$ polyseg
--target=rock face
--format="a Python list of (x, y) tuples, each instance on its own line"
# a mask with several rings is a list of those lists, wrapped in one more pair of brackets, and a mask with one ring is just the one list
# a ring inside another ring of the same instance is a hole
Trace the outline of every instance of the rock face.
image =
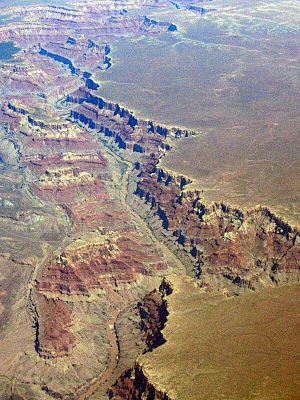
[[(163, 150), (168, 149), (168, 138), (187, 136), (186, 132), (174, 131), (155, 126), (150, 122), (138, 121), (124, 110), (117, 105), (110, 104), (83, 89), (73, 96), (69, 96), (68, 100), (77, 104), (81, 111), (71, 113), (74, 118), (114, 139), (121, 149), (132, 151), (135, 145), (140, 145), (141, 141), (146, 141), (149, 134), (156, 138), (155, 142), (150, 138), (151, 148), (140, 147), (144, 155), (143, 161), (139, 163), (135, 194), (145, 201), (152, 213), (160, 218), (163, 229), (174, 237), (174, 241), (181, 245), (183, 250), (194, 258), (194, 273), (202, 286), (229, 291), (238, 291), (245, 288), (255, 289), (268, 285), (298, 281), (300, 253), (299, 244), (299, 232), (273, 214), (266, 208), (261, 207), (254, 210), (243, 211), (225, 204), (216, 204), (206, 205), (200, 191), (189, 191), (186, 187), (191, 181), (182, 176), (174, 176), (160, 167), (159, 162)], [(105, 110), (105, 114), (99, 115), (99, 110)], [(120, 121), (116, 126), (115, 120)], [(133, 119), (134, 123), (129, 122)]]
[[(262, 397), (269, 398), (279, 396), (284, 399), (297, 399), (298, 393), (297, 375), (300, 371), (294, 358), (299, 336), (298, 332), (299, 320), (297, 311), (299, 298), (298, 284), (283, 286), (275, 290), (271, 288), (254, 293), (250, 291), (246, 294), (228, 299), (220, 293), (204, 293), (187, 277), (172, 276), (168, 278), (173, 289), (171, 295), (167, 297), (169, 316), (163, 332), (166, 342), (153, 352), (149, 352), (139, 357), (133, 370), (125, 373), (117, 382), (110, 394), (113, 399), (137, 400), (144, 399), (166, 399), (191, 400), (197, 398), (216, 399), (222, 392), (231, 399), (250, 398), (258, 391)], [(278, 352), (285, 354), (284, 359), (278, 360)], [(218, 380), (214, 375), (218, 370)], [(268, 336), (272, 330), (272, 339)], [(269, 312), (274, 309), (274, 314)]]
[(74, 104), (71, 111), (70, 117), (74, 120), (86, 125), (92, 129), (96, 129), (107, 137), (113, 139), (121, 149), (128, 150), (132, 152), (150, 154), (170, 149), (168, 143), (163, 142), (165, 137), (175, 137), (177, 138), (194, 134), (193, 132), (177, 129), (168, 129), (154, 124), (150, 121), (138, 121), (132, 113), (116, 104), (110, 103), (97, 96), (85, 87), (81, 87), (78, 91), (67, 97), (67, 101)]
[(98, 232), (94, 232), (95, 238), (87, 238), (83, 237), (73, 243), (70, 248), (66, 248), (60, 255), (46, 266), (43, 274), (37, 283), (37, 287), (40, 292), (48, 292), (52, 294), (66, 294), (89, 295), (90, 291), (94, 289), (105, 289), (105, 287), (110, 286), (117, 288), (120, 286), (133, 283), (142, 275), (153, 275), (166, 268), (165, 263), (157, 261), (157, 257), (151, 254), (151, 246), (141, 242), (140, 238), (131, 236), (130, 238), (120, 237), (115, 236), (112, 232), (97, 237)]
[(36, 349), (40, 356), (44, 358), (55, 358), (65, 356), (71, 351), (75, 344), (75, 336), (69, 331), (73, 325), (72, 307), (59, 299), (50, 299), (46, 297), (40, 297), (38, 303), (36, 325)]
[(148, 380), (141, 366), (137, 364), (133, 370), (129, 370), (124, 373), (119, 379), (116, 383), (115, 388), (109, 392), (109, 398), (116, 400), (139, 400), (143, 399), (148, 400), (175, 400), (177, 397), (171, 397), (159, 389), (153, 384)]
[[(171, 33), (176, 27), (170, 23), (157, 22), (144, 16), (128, 15), (126, 11), (153, 4), (136, 1), (125, 5), (109, 1), (71, 7), (39, 6), (5, 9), (6, 15), (20, 18), (19, 22), (0, 26), (0, 41), (14, 41), (21, 50), (16, 59), (24, 62), (1, 65), (1, 104), (0, 128), (1, 138), (0, 164), (9, 172), (0, 182), (1, 200), (7, 209), (3, 230), (7, 239), (1, 248), (5, 273), (5, 283), (11, 290), (11, 298), (3, 302), (3, 320), (8, 325), (1, 332), (0, 339), (5, 351), (1, 358), (1, 376), (9, 381), (14, 373), (23, 377), (15, 385), (14, 393), (26, 399), (33, 398), (45, 399), (49, 397), (71, 399), (86, 395), (100, 386), (105, 393), (107, 384), (103, 376), (112, 374), (114, 363), (121, 357), (110, 350), (115, 348), (116, 338), (110, 327), (114, 325), (121, 311), (142, 298), (148, 290), (153, 290), (163, 275), (170, 267), (161, 247), (126, 203), (126, 178), (130, 161), (117, 158), (102, 144), (99, 132), (89, 130), (98, 124), (97, 117), (107, 138), (113, 137), (120, 147), (127, 148), (138, 155), (158, 147), (161, 136), (150, 133), (143, 137), (148, 128), (145, 122), (143, 128), (137, 126), (137, 120), (131, 113), (117, 105), (113, 107), (96, 96), (99, 85), (94, 76), (111, 67), (110, 46), (116, 36), (155, 35), (163, 31)], [(8, 270), (17, 271), (19, 263), (27, 270), (9, 275)], [(11, 307), (18, 301), (18, 311), (12, 315)], [(4, 388), (0, 396), (8, 394)]]
[[(277, 217), (264, 207), (244, 212), (224, 204), (214, 204), (207, 206), (199, 191), (191, 191), (185, 190), (186, 181), (179, 177), (172, 177), (157, 167), (158, 161), (152, 158), (141, 170), (137, 185), (136, 194), (148, 204), (152, 211), (161, 219), (163, 228), (169, 231), (183, 248), (195, 258), (195, 273), (203, 285), (214, 286), (220, 283), (220, 289), (226, 281), (238, 286), (244, 286), (253, 289), (257, 288), (265, 282), (271, 284), (298, 281), (299, 277), (299, 263), (300, 257), (299, 232)], [(220, 281), (214, 281), (214, 277), (219, 277)]]
[[(1, 320), (0, 397), (47, 400), (49, 396), (67, 400), (88, 398), (98, 391), (102, 395), (123, 371), (119, 366), (128, 363), (120, 349), (127, 329), (135, 323), (130, 319), (139, 316), (138, 329), (142, 344), (131, 341), (132, 353), (138, 354), (142, 348), (150, 354), (166, 341), (161, 331), (165, 328), (168, 315), (165, 296), (171, 289), (164, 285), (157, 291), (163, 276), (171, 272), (184, 273), (187, 258), (193, 267), (187, 272), (197, 280), (197, 285), (210, 290), (216, 289), (230, 293), (299, 281), (299, 232), (264, 208), (244, 212), (224, 204), (207, 205), (199, 191), (189, 191), (187, 185), (192, 182), (186, 177), (174, 175), (160, 167), (160, 160), (178, 138), (196, 134), (185, 130), (167, 127), (139, 119), (130, 111), (101, 97), (97, 75), (114, 65), (110, 47), (116, 38), (126, 36), (135, 38), (144, 35), (171, 34), (178, 28), (170, 22), (157, 21), (130, 11), (152, 7), (170, 7), (170, 1), (138, 0), (118, 2), (108, 0), (76, 3), (68, 7), (48, 6), (17, 7), (6, 9), (3, 13), (15, 20), (0, 26), (0, 41), (12, 41), (21, 49), (14, 63), (1, 65), (0, 84), (0, 170), (1, 239), (0, 248), (0, 316)], [(173, 395), (157, 388), (150, 381), (138, 361), (120, 378), (110, 395), (128, 399), (173, 399)], [(190, 2), (183, 1), (178, 5), (188, 8)]]
[(166, 301), (159, 292), (155, 290), (151, 292), (145, 296), (142, 302), (138, 303), (138, 309), (140, 314), (141, 322), (141, 329), (146, 335), (145, 341), (146, 345), (146, 351), (150, 351), (163, 344), (165, 341), (161, 332), (164, 327), (167, 320), (168, 311), (167, 310), (167, 303)]
[[(63, 240), (56, 244), (51, 236), (43, 238), (43, 231), (40, 239), (54, 244), (42, 252), (34, 261), (34, 266), (27, 293), (22, 295), (32, 323), (31, 336), (26, 335), (28, 349), (20, 356), (22, 361), (18, 367), (23, 369), (24, 362), (29, 368), (24, 372), (29, 382), (33, 379), (30, 372), (34, 358), (33, 351), (39, 355), (41, 367), (36, 373), (40, 383), (34, 389), (34, 398), (44, 398), (48, 392), (59, 398), (79, 396), (89, 389), (91, 379), (96, 382), (117, 355), (110, 355), (109, 340), (116, 340), (110, 336), (110, 325), (111, 315), (116, 315), (134, 299), (139, 299), (145, 292), (145, 287), (152, 289), (161, 275), (167, 271), (168, 265), (162, 252), (144, 228), (138, 227), (123, 199), (122, 175), (126, 169), (126, 165), (105, 154), (101, 143), (84, 129), (50, 115), (42, 120), (34, 117), (30, 110), (13, 103), (3, 105), (6, 121), (14, 132), (13, 138), (20, 165), (27, 173), (26, 182), (29, 194), (43, 204), (51, 204), (53, 208), (62, 210), (65, 223)], [(91, 361), (88, 366), (80, 362), (86, 350)], [(67, 381), (60, 372), (66, 368), (68, 377)], [(8, 353), (8, 362), (13, 363)]]
[[(167, 305), (167, 301), (166, 297), (172, 293), (172, 286), (165, 280), (161, 283), (159, 291), (155, 290), (147, 294), (142, 301), (137, 304), (138, 311), (140, 316), (140, 328), (144, 335), (143, 339), (145, 344), (145, 348), (144, 353), (150, 352), (156, 348), (164, 344), (165, 340), (162, 332), (167, 321), (168, 312)], [(141, 367), (138, 363), (132, 368), (127, 370), (121, 375), (108, 393), (110, 399), (121, 400), (121, 399), (132, 400), (138, 400), (142, 398), (158, 400), (171, 400), (171, 398), (151, 384), (145, 375)]]

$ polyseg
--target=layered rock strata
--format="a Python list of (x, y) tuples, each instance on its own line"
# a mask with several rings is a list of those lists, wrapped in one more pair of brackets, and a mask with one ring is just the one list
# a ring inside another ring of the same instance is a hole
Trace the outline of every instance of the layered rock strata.
[[(151, 122), (137, 121), (133, 116), (116, 105), (107, 103), (85, 89), (74, 96), (69, 96), (68, 100), (79, 105), (80, 112), (71, 110), (71, 114), (74, 118), (109, 137), (113, 137), (121, 149), (133, 151), (136, 145), (147, 140), (148, 135), (155, 137), (156, 141), (151, 140), (152, 148), (146, 149), (141, 146), (143, 157), (136, 165), (137, 173), (135, 194), (143, 200), (153, 215), (158, 216), (165, 231), (174, 238), (174, 243), (181, 245), (183, 252), (189, 253), (194, 259), (194, 273), (200, 284), (212, 288), (217, 287), (223, 290), (240, 290), (237, 288), (247, 288), (254, 289), (268, 285), (298, 281), (300, 252), (299, 247), (299, 232), (265, 208), (261, 207), (254, 210), (243, 211), (225, 204), (215, 204), (207, 205), (200, 191), (190, 191), (187, 186), (191, 181), (183, 176), (176, 176), (160, 168), (159, 161), (165, 151), (170, 148), (173, 138), (188, 135), (186, 132), (169, 130), (154, 126)], [(104, 117), (99, 115), (99, 110), (107, 110)], [(116, 126), (115, 120), (120, 121)]]
[[(164, 342), (161, 332), (167, 317), (165, 301), (157, 291), (152, 291), (169, 271), (184, 272), (186, 259), (192, 265), (188, 272), (196, 277), (198, 285), (210, 290), (217, 289), (230, 293), (299, 281), (299, 232), (264, 208), (244, 212), (224, 204), (206, 205), (201, 192), (188, 190), (189, 178), (176, 176), (161, 168), (160, 160), (178, 137), (185, 137), (194, 133), (141, 120), (123, 106), (102, 99), (97, 76), (114, 64), (110, 48), (116, 37), (135, 37), (175, 32), (176, 26), (170, 22), (162, 22), (127, 11), (152, 7), (168, 7), (168, 1), (113, 1), (76, 2), (71, 6), (40, 6), (5, 9), (4, 15), (18, 17), (13, 23), (0, 25), (0, 41), (12, 41), (21, 49), (14, 62), (1, 65), (0, 165), (1, 169), (0, 195), (2, 231), (0, 258), (1, 270), (1, 354), (0, 373), (2, 396), (18, 396), (24, 399), (85, 399), (98, 391), (105, 392), (119, 365), (125, 363), (120, 345), (119, 332), (125, 332), (129, 324), (123, 314), (142, 316), (138, 329), (146, 350), (152, 350)], [(154, 387), (138, 363), (123, 378), (125, 390), (115, 395), (140, 399), (142, 394), (150, 398), (168, 399), (173, 397)], [(142, 343), (132, 343), (132, 355), (141, 352)], [(138, 303), (138, 308), (132, 311), (130, 305)], [(139, 218), (146, 213), (148, 218)]]

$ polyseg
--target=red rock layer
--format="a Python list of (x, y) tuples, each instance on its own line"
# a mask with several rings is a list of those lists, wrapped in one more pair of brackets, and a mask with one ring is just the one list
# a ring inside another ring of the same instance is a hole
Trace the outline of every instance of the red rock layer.
[(152, 246), (140, 241), (140, 238), (131, 236), (127, 238), (121, 237), (111, 242), (107, 242), (103, 244), (93, 244), (84, 246), (78, 249), (64, 251), (58, 258), (45, 267), (44, 272), (37, 284), (38, 291), (62, 294), (71, 294), (88, 295), (91, 289), (105, 289), (108, 285), (117, 288), (118, 286), (135, 282), (140, 275), (153, 275), (157, 272), (162, 270), (166, 267), (162, 260), (158, 260), (157, 255), (153, 253)]
[(166, 400), (176, 400), (166, 394), (157, 389), (151, 382), (149, 382), (143, 371), (142, 367), (136, 364), (135, 368), (127, 370), (118, 380), (115, 385), (113, 389), (109, 390), (108, 395), (111, 400)]
[(87, 125), (92, 129), (96, 129), (104, 134), (105, 136), (113, 138), (120, 148), (128, 150), (132, 152), (149, 154), (162, 152), (169, 149), (169, 145), (165, 142), (164, 137), (169, 136), (177, 137), (186, 136), (194, 133), (178, 129), (169, 129), (156, 126), (150, 121), (137, 120), (132, 113), (116, 104), (107, 102), (93, 93), (86, 87), (82, 87), (67, 97), (67, 102), (74, 103), (71, 113), (71, 118), (82, 123)]
[[(166, 296), (172, 293), (172, 289), (168, 282), (164, 280), (161, 285), (159, 291), (155, 290), (147, 294), (137, 306), (140, 316), (140, 328), (145, 335), (144, 339), (145, 343), (145, 352), (151, 351), (165, 342), (162, 331), (167, 320), (168, 313)], [(143, 371), (142, 367), (137, 363), (134, 367), (125, 371), (118, 379), (108, 393), (110, 399), (119, 400), (139, 400), (143, 399), (150, 400), (172, 400), (169, 396), (159, 390), (149, 382)]]
[(150, 351), (163, 344), (165, 340), (161, 331), (164, 327), (167, 320), (168, 313), (166, 300), (164, 300), (161, 293), (156, 290), (151, 292), (144, 297), (143, 301), (138, 303), (138, 308), (141, 320), (141, 329), (145, 334), (145, 339), (146, 347), (145, 352)]
[(41, 356), (45, 358), (52, 358), (64, 356), (75, 346), (75, 338), (71, 331), (73, 323), (72, 309), (70, 305), (58, 299), (49, 299), (43, 296), (39, 296), (37, 312), (38, 312), (38, 318), (36, 328), (36, 349)]
[[(194, 258), (195, 274), (203, 285), (216, 286), (223, 290), (226, 282), (253, 289), (266, 282), (280, 283), (297, 280), (300, 260), (299, 233), (265, 209), (244, 212), (221, 204), (206, 206), (199, 192), (185, 192), (186, 178), (170, 176), (157, 166), (162, 153), (169, 149), (170, 137), (186, 136), (190, 133), (176, 129), (171, 130), (137, 118), (119, 105), (107, 102), (96, 95), (97, 84), (93, 79), (93, 74), (109, 67), (107, 42), (121, 35), (133, 36), (156, 34), (174, 27), (167, 23), (158, 23), (147, 18), (124, 12), (124, 7), (130, 10), (140, 7), (165, 6), (167, 2), (143, 1), (136, 0), (129, 2), (101, 2), (97, 4), (84, 3), (79, 9), (52, 6), (22, 7), (8, 11), (8, 16), (21, 17), (19, 22), (0, 27), (0, 41), (14, 41), (23, 50), (16, 56), (25, 61), (20, 65), (1, 65), (1, 81), (6, 101), (2, 103), (0, 119), (16, 149), (21, 164), (28, 166), (31, 194), (64, 209), (69, 228), (59, 250), (42, 267), (33, 290), (34, 311), (36, 318), (36, 350), (45, 357), (66, 356), (76, 344), (72, 324), (77, 322), (71, 306), (74, 297), (87, 296), (95, 289), (111, 291), (135, 285), (141, 277), (153, 275), (166, 267), (156, 247), (143, 238), (131, 221), (131, 215), (121, 202), (113, 181), (111, 166), (100, 150), (96, 134), (102, 134), (114, 140), (120, 148), (142, 155), (136, 165), (139, 169), (136, 193), (162, 221), (162, 226), (182, 247), (182, 251), (190, 253)], [(139, 307), (143, 317), (142, 328), (145, 332), (148, 349), (161, 343), (160, 331), (163, 306), (156, 294), (151, 293)], [(155, 390), (143, 375), (141, 369), (137, 366), (134, 377), (129, 376), (128, 387), (118, 394), (128, 399), (141, 399), (141, 393), (148, 399), (168, 399), (166, 395)], [(58, 105), (60, 115), (65, 115), (60, 102), (62, 97), (66, 98), (66, 107), (71, 110), (69, 118), (95, 131), (78, 127), (55, 114)], [(80, 243), (86, 233), (92, 233), (97, 239)]]
[(163, 173), (157, 166), (158, 161), (152, 158), (146, 165), (142, 167), (136, 192), (162, 220), (162, 224), (165, 229), (173, 233), (174, 239), (196, 258), (195, 269), (196, 275), (203, 277), (203, 283), (208, 283), (206, 278), (210, 276), (221, 277), (239, 286), (246, 286), (253, 289), (265, 280), (278, 283), (299, 280), (300, 253), (299, 232), (288, 225), (265, 208), (260, 208), (244, 212), (223, 204), (214, 204), (206, 206), (198, 191), (184, 191), (183, 188), (186, 182), (179, 178)]
[[(76, 344), (68, 314), (69, 306), (66, 300), (66, 295), (71, 302), (74, 296), (89, 296), (93, 290), (107, 291), (116, 290), (138, 283), (143, 276), (153, 276), (166, 268), (165, 262), (153, 244), (149, 244), (136, 230), (127, 211), (113, 193), (112, 169), (107, 160), (99, 149), (99, 145), (96, 138), (85, 130), (74, 125), (49, 116), (47, 121), (34, 119), (30, 112), (17, 103), (9, 103), (3, 106), (11, 127), (17, 133), (22, 163), (28, 167), (32, 178), (31, 191), (40, 198), (60, 206), (65, 210), (69, 225), (70, 242), (74, 244), (70, 247), (63, 244), (60, 253), (49, 257), (38, 277), (35, 286), (37, 337), (36, 341), (38, 353), (44, 357), (58, 357), (66, 355)], [(49, 301), (45, 301), (41, 294), (49, 297)], [(60, 341), (63, 347), (57, 346)]]
[[(138, 121), (132, 114), (115, 104), (108, 103), (93, 94), (87, 88), (82, 88), (67, 98), (76, 105), (71, 113), (74, 118), (96, 129), (113, 138), (123, 150), (138, 151), (144, 153), (136, 167), (139, 169), (137, 183), (136, 194), (146, 202), (153, 213), (160, 217), (164, 229), (173, 234), (174, 241), (182, 245), (184, 252), (190, 253), (195, 260), (194, 265), (195, 275), (202, 280), (203, 285), (211, 285), (223, 288), (232, 284), (253, 289), (257, 288), (266, 283), (282, 283), (298, 280), (300, 256), (299, 232), (278, 218), (265, 208), (259, 208), (248, 211), (242, 211), (223, 204), (214, 204), (207, 206), (198, 191), (186, 191), (185, 187), (189, 180), (181, 176), (173, 176), (159, 167), (159, 160), (163, 151), (167, 150), (166, 137), (188, 136), (188, 132), (177, 130), (171, 130), (154, 125), (150, 122)], [(149, 141), (149, 135), (153, 138)], [(146, 146), (141, 143), (147, 142)]]

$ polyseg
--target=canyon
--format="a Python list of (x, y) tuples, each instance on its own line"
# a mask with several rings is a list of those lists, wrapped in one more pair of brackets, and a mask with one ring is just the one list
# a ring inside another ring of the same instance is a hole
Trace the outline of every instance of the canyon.
[[(120, 399), (141, 399), (141, 394), (147, 398), (162, 399), (166, 400), (203, 398), (212, 399), (218, 398), (247, 399), (258, 396), (262, 399), (278, 398), (283, 399), (297, 399), (299, 391), (297, 380), (297, 372), (289, 366), (296, 363), (297, 353), (299, 313), (297, 311), (299, 299), (299, 291), (297, 286), (284, 286), (274, 290), (266, 289), (256, 293), (251, 292), (234, 298), (227, 298), (219, 293), (206, 293), (199, 290), (191, 279), (171, 275), (166, 283), (172, 291), (167, 297), (169, 311), (168, 322), (163, 332), (166, 343), (153, 351), (140, 356), (133, 369), (123, 374), (113, 388), (111, 398)], [(185, 377), (188, 370), (188, 379)]]
[[(180, 142), (193, 140), (202, 135), (196, 130), (169, 126), (139, 116), (126, 107), (103, 96), (101, 77), (114, 68), (113, 45), (121, 38), (148, 38), (150, 42), (164, 35), (177, 35), (179, 27), (171, 20), (153, 19), (151, 10), (165, 10), (166, 14), (188, 12), (192, 18), (212, 17), (215, 9), (199, 2), (158, 0), (96, 1), (71, 1), (59, 6), (51, 4), (17, 5), (1, 9), (5, 22), (0, 27), (0, 42), (13, 44), (18, 50), (13, 59), (0, 63), (0, 170), (1, 239), (0, 254), (0, 399), (52, 399), (155, 399), (218, 398), (248, 399), (254, 394), (266, 399), (285, 388), (286, 392), (280, 398), (296, 399), (296, 349), (298, 320), (296, 314), (299, 298), (300, 233), (296, 225), (263, 205), (245, 209), (224, 201), (207, 201), (204, 190), (193, 189), (193, 179), (165, 167), (165, 161)], [(265, 385), (259, 387), (253, 354), (258, 354), (259, 374), (263, 373)], [(243, 366), (238, 380), (231, 383), (241, 361)], [(275, 372), (271, 369), (277, 353), (281, 354)], [(269, 339), (269, 356), (261, 350)], [(225, 334), (226, 346), (220, 354)], [(215, 373), (222, 377), (216, 385)]]

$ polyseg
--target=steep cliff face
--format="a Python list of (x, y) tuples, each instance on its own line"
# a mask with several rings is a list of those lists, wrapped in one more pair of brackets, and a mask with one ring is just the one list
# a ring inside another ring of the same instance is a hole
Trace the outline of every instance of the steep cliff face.
[(242, 211), (224, 204), (218, 204), (206, 205), (199, 191), (185, 191), (186, 179), (178, 177), (171, 177), (157, 166), (158, 160), (152, 158), (147, 164), (141, 167), (136, 193), (161, 220), (163, 228), (170, 232), (178, 243), (195, 258), (195, 273), (201, 284), (211, 287), (226, 287), (226, 282), (241, 287), (258, 288), (265, 283), (271, 284), (298, 281), (299, 277), (300, 251), (299, 232), (288, 225), (265, 208), (261, 207), (254, 210)]
[[(109, 392), (110, 398), (118, 400), (151, 400), (156, 399), (175, 400), (214, 399), (219, 398), (220, 393), (226, 393), (226, 398), (239, 399), (249, 399), (259, 391), (262, 398), (280, 397), (287, 400), (298, 398), (299, 387), (295, 384), (299, 370), (294, 361), (297, 350), (299, 326), (298, 310), (299, 298), (299, 285), (286, 285), (276, 288), (265, 288), (254, 293), (250, 291), (240, 296), (234, 296), (229, 299), (221, 293), (208, 293), (199, 289), (194, 280), (185, 276), (168, 276), (167, 284), (173, 291), (167, 298), (169, 315), (163, 332), (166, 342), (153, 351), (139, 356), (134, 367), (123, 374)], [(284, 354), (284, 358), (278, 358), (278, 353)]]
[(141, 320), (141, 329), (145, 334), (145, 339), (146, 347), (145, 352), (150, 351), (163, 344), (165, 340), (161, 331), (164, 327), (167, 320), (168, 311), (167, 310), (167, 302), (158, 291), (153, 291), (148, 294), (144, 297), (143, 301), (138, 303), (138, 308)]
[(203, 3), (206, 3), (212, 0), (202, 0), (201, 2), (202, 4), (201, 5), (193, 3), (191, 4), (189, 1), (185, 0), (180, 0), (178, 1), (171, 1), (171, 3), (179, 10), (181, 9), (185, 9), (195, 14), (202, 15), (217, 10), (214, 8), (202, 7)]
[[(150, 352), (165, 343), (165, 339), (162, 332), (167, 321), (168, 311), (167, 296), (171, 294), (173, 289), (169, 282), (164, 279), (161, 284), (159, 290), (155, 290), (147, 294), (142, 301), (137, 304), (137, 308), (140, 316), (140, 328), (143, 333), (145, 346), (144, 353)], [(172, 400), (172, 397), (161, 391), (150, 382), (141, 365), (137, 362), (135, 366), (125, 371), (118, 379), (112, 388), (108, 392), (109, 399), (119, 400), (123, 399), (130, 400)]]
[[(2, 378), (24, 399), (69, 399), (89, 397), (101, 385), (107, 387), (106, 377), (112, 377), (119, 359), (117, 319), (123, 308), (128, 309), (156, 285), (163, 275), (176, 268), (184, 269), (176, 256), (187, 253), (193, 261), (194, 273), (200, 285), (232, 292), (245, 288), (255, 289), (264, 284), (280, 284), (298, 279), (299, 257), (299, 233), (265, 209), (241, 211), (222, 204), (206, 205), (200, 192), (186, 191), (189, 180), (183, 176), (175, 176), (161, 168), (160, 159), (176, 139), (195, 134), (186, 130), (172, 129), (139, 119), (131, 112), (118, 104), (103, 100), (96, 91), (99, 87), (94, 77), (111, 66), (109, 43), (123, 35), (133, 38), (175, 31), (176, 25), (158, 21), (125, 11), (153, 7), (170, 7), (166, 0), (99, 1), (93, 2), (83, 0), (71, 7), (43, 6), (12, 8), (5, 13), (15, 20), (0, 27), (0, 41), (12, 41), (22, 49), (17, 56), (23, 63), (1, 65), (1, 113), (0, 117), (1, 143), (15, 154), (13, 158), (1, 147), (1, 203), (4, 209), (1, 213), (2, 228), (1, 263), (5, 278), (1, 285), (1, 320), (6, 323), (0, 333), (3, 352), (0, 364), (0, 397), (6, 395), (2, 389)], [(148, 355), (153, 354), (168, 343), (162, 332), (169, 317), (165, 297), (153, 290), (141, 301), (135, 311), (141, 320), (138, 326)], [(149, 377), (138, 361), (116, 384), (110, 395), (126, 399), (173, 400), (172, 396), (159, 389)], [(175, 256), (163, 245), (166, 238), (177, 246)], [(147, 209), (149, 226), (137, 216), (141, 209)], [(190, 11), (202, 13), (202, 7), (194, 6)], [(152, 220), (160, 220), (160, 226), (151, 227)], [(184, 7), (189, 7), (188, 1), (181, 1)]]
[(181, 245), (182, 252), (194, 258), (194, 274), (199, 280), (199, 284), (208, 288), (229, 291), (239, 291), (245, 289), (258, 289), (266, 284), (270, 285), (298, 281), (300, 256), (299, 232), (263, 207), (252, 210), (240, 210), (223, 203), (207, 205), (200, 191), (188, 191), (187, 186), (191, 181), (183, 176), (176, 176), (160, 167), (161, 155), (170, 148), (170, 143), (178, 137), (187, 136), (193, 133), (156, 126), (151, 122), (137, 120), (133, 115), (117, 104), (109, 103), (91, 93), (86, 88), (82, 88), (68, 97), (68, 101), (76, 104), (71, 114), (74, 118), (114, 139), (120, 148), (131, 152), (138, 148), (142, 156), (136, 165), (137, 173), (135, 195), (141, 198), (152, 214), (160, 218), (162, 226), (169, 238), (172, 235), (174, 244)]
[(171, 397), (167, 394), (157, 388), (148, 378), (145, 374), (143, 368), (137, 363), (134, 368), (126, 371), (118, 380), (115, 385), (114, 389), (109, 391), (108, 394), (109, 399), (118, 400), (175, 400), (175, 397)]
[[(36, 237), (38, 255), (32, 262), (32, 276), (25, 281), (30, 281), (30, 286), (23, 285), (26, 304), (24, 312), (29, 314), (31, 323), (28, 327), (26, 354), (23, 350), (21, 357), (28, 366), (24, 369), (23, 361), (18, 364), (28, 382), (39, 380), (33, 396), (30, 392), (26, 398), (44, 398), (50, 395), (57, 398), (73, 398), (94, 387), (94, 382), (105, 385), (101, 380), (103, 373), (112, 374), (114, 362), (119, 359), (118, 348), (112, 355), (110, 347), (113, 340), (110, 325), (114, 326), (118, 313), (146, 292), (145, 287), (152, 289), (168, 268), (167, 260), (159, 247), (141, 223), (137, 223), (135, 216), (125, 202), (125, 181), (127, 165), (109, 155), (99, 138), (88, 130), (58, 116), (53, 110), (38, 115), (25, 101), (14, 100), (3, 104), (1, 117), (6, 125), (8, 138), (15, 151), (20, 168), (26, 172), (26, 189), (39, 205), (29, 214), (27, 209), (12, 218), (18, 218), (18, 223), (23, 224), (34, 219), (41, 222), (29, 227)], [(51, 214), (50, 230), (42, 224), (44, 216), (39, 209), (43, 209), (49, 204), (59, 215), (64, 224), (63, 238), (55, 222), (56, 214)], [(128, 113), (124, 119), (129, 130), (137, 129), (135, 118)], [(41, 374), (32, 371), (38, 356)], [(15, 364), (9, 349), (7, 355), (10, 364)], [(34, 232), (37, 226), (41, 231), (39, 236)], [(121, 144), (122, 133), (116, 135)], [(16, 331), (14, 340), (20, 340)]]
[(113, 138), (120, 148), (132, 152), (147, 154), (158, 153), (169, 149), (169, 144), (164, 140), (169, 137), (173, 138), (186, 137), (195, 133), (184, 130), (166, 128), (154, 124), (150, 121), (139, 120), (130, 112), (117, 104), (106, 101), (93, 93), (85, 87), (81, 87), (79, 90), (67, 96), (66, 101), (73, 104), (70, 116), (72, 120), (77, 121), (99, 131), (109, 138)]
[(72, 306), (58, 299), (50, 299), (40, 295), (37, 303), (35, 324), (36, 334), (36, 338), (35, 342), (36, 350), (42, 358), (54, 358), (67, 356), (75, 345), (75, 338), (71, 331), (73, 323)]

